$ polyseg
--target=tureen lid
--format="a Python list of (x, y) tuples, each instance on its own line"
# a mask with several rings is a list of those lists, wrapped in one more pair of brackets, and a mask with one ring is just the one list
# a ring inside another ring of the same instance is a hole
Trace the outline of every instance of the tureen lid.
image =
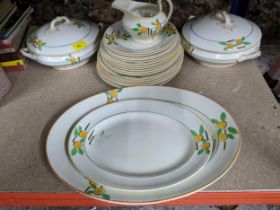
[(44, 55), (63, 55), (75, 52), (81, 50), (91, 44), (96, 40), (100, 30), (97, 25), (88, 21), (79, 20), (75, 19), (69, 19), (64, 16), (60, 16), (51, 21), (51, 22), (44, 25), (37, 30), (33, 32), (30, 36), (27, 41), (27, 47), (33, 52), (37, 54)]
[(210, 14), (206, 16), (199, 18), (195, 18), (186, 23), (183, 28), (182, 32), (184, 37), (189, 43), (195, 47), (199, 48), (206, 51), (222, 53), (233, 53), (243, 51), (256, 45), (260, 42), (262, 34), (258, 26), (252, 22), (241, 17), (231, 14), (227, 14), (225, 11), (214, 14)]

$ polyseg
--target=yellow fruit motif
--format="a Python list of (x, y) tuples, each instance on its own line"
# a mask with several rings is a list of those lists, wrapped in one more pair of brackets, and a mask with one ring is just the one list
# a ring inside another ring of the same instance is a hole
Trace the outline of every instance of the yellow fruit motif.
[(200, 142), (203, 138), (202, 135), (196, 135), (194, 138), (196, 142)]
[(98, 184), (93, 180), (91, 180), (89, 181), (90, 185), (95, 186)]
[(41, 45), (42, 44), (42, 40), (38, 40), (37, 38), (36, 43), (37, 45)]
[(172, 27), (165, 27), (164, 30), (166, 33), (172, 33), (174, 31)]
[(227, 134), (223, 133), (221, 133), (218, 138), (219, 138), (220, 141), (224, 141), (228, 138)]
[(88, 132), (86, 131), (81, 131), (80, 130), (79, 135), (81, 138), (85, 138), (87, 136)]
[(71, 63), (75, 63), (76, 61), (75, 57), (70, 57), (70, 59), (69, 59)]
[(116, 90), (112, 90), (110, 93), (112, 97), (117, 97), (118, 96), (118, 92)]
[(236, 42), (237, 45), (241, 45), (242, 43), (241, 39), (237, 39)]
[(210, 146), (211, 145), (207, 142), (204, 142), (201, 146), (201, 148), (205, 150), (209, 148)]
[(230, 43), (227, 43), (227, 48), (234, 48), (234, 45)]
[(141, 26), (140, 31), (142, 33), (146, 33), (147, 32), (147, 28), (145, 26)]
[(112, 99), (108, 99), (107, 102), (107, 104), (110, 104), (114, 101)]
[(75, 148), (79, 148), (78, 149), (82, 147), (82, 143), (78, 141), (76, 143), (75, 141), (73, 145)]
[(222, 129), (226, 127), (227, 125), (227, 123), (225, 121), (221, 121), (217, 123), (217, 128)]
[(161, 26), (160, 22), (156, 22), (155, 24), (155, 28), (156, 30), (160, 30)]
[(110, 42), (114, 42), (115, 40), (115, 36), (112, 34), (108, 36), (110, 37), (108, 38)]
[(104, 193), (105, 192), (103, 188), (96, 188), (94, 191), (95, 196), (96, 195), (100, 195)]

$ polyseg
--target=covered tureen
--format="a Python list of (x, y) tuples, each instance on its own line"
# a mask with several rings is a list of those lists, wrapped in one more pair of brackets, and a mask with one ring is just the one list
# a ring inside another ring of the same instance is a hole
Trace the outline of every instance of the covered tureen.
[(255, 58), (261, 54), (259, 49), (262, 35), (258, 26), (252, 22), (241, 17), (232, 14), (228, 14), (225, 12), (219, 12), (215, 14), (210, 14), (206, 16), (197, 18), (191, 18), (190, 21), (185, 24), (182, 31), (183, 37), (183, 44), (186, 52), (193, 57), (199, 62), (204, 65), (212, 67), (219, 67), (230, 66), (242, 61)]
[(47, 65), (59, 70), (66, 70), (76, 68), (81, 66), (87, 63), (92, 55), (96, 52), (98, 45), (98, 36), (100, 32), (98, 25), (88, 21), (74, 19), (70, 19), (64, 16), (60, 16), (62, 17), (57, 17), (49, 23), (44, 25), (30, 35), (27, 40), (27, 48), (21, 49), (21, 53), (25, 56), (38, 62), (42, 64)]

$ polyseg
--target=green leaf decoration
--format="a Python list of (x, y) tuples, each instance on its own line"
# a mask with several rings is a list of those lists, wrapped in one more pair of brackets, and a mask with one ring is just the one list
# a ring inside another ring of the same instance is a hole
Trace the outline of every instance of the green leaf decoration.
[(251, 43), (247, 41), (245, 41), (241, 42), (245, 45), (247, 45), (251, 44)]
[(90, 187), (88, 188), (93, 187), (91, 188), (96, 189), (96, 184), (98, 183), (92, 184), (90, 183), (93, 183), (89, 181)]
[(77, 128), (75, 128), (74, 132), (74, 136), (77, 137), (79, 136), (79, 132)]
[(220, 116), (220, 119), (223, 121), (225, 121), (226, 117), (226, 113), (224, 112), (222, 112)]
[(139, 23), (135, 24), (139, 27), (141, 27), (141, 24)]
[(210, 150), (208, 149), (207, 149), (204, 151), (208, 154), (210, 154)]
[(138, 36), (142, 34), (140, 31), (139, 33), (137, 33)]
[(89, 195), (94, 194), (94, 191), (90, 190), (85, 192), (85, 193)]
[(226, 47), (222, 50), (227, 51), (229, 49)]
[(43, 51), (42, 50), (41, 44), (40, 46), (38, 46), (39, 51)]
[(201, 126), (200, 124), (199, 133), (201, 136), (203, 134), (205, 130), (202, 124)]
[(191, 134), (194, 136), (198, 135), (194, 130), (190, 130)]
[(218, 129), (217, 132), (217, 136), (219, 137), (222, 132), (222, 129)]
[(203, 153), (204, 150), (202, 149), (200, 149), (197, 154), (199, 155)]
[(219, 121), (215, 119), (211, 119), (211, 121), (213, 124), (217, 124)]
[(71, 151), (71, 155), (73, 156), (77, 153), (77, 149), (75, 148), (74, 147)]
[(108, 200), (110, 200), (110, 196), (107, 194), (102, 194), (102, 198)]
[(79, 154), (83, 155), (84, 153), (82, 149), (78, 148), (78, 150)]
[(233, 134), (237, 134), (239, 132), (233, 127), (228, 127), (228, 131)]
[(136, 32), (140, 31), (139, 30), (138, 28), (133, 28), (132, 30)]
[(241, 39), (242, 41), (245, 40), (245, 37), (242, 37)]
[(227, 42), (219, 42), (219, 44), (223, 45), (227, 45)]
[(82, 131), (82, 127), (80, 126), (78, 127), (79, 131)]
[(233, 139), (234, 139), (234, 135), (232, 134), (228, 134), (228, 138)]
[(85, 143), (86, 138), (83, 138), (79, 141), (83, 143), (84, 141)]

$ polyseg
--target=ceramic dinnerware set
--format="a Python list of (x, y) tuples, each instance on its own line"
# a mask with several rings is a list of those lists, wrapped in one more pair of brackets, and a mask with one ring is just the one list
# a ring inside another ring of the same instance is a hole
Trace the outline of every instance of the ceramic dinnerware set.
[(139, 86), (137, 87), (119, 88), (104, 92), (81, 101), (70, 108), (58, 118), (52, 127), (48, 135), (46, 145), (47, 156), (52, 169), (57, 176), (71, 188), (91, 198), (111, 203), (130, 205), (139, 205), (152, 204), (177, 199), (191, 194), (208, 186), (218, 180), (231, 168), (237, 157), (240, 149), (241, 137), (238, 126), (230, 114), (221, 106), (210, 99), (190, 91), (167, 87), (155, 86)]
[[(241, 18), (221, 12), (200, 18), (194, 18), (184, 25), (182, 41), (173, 23), (169, 22), (173, 8), (171, 1), (167, 0), (170, 12), (166, 15), (162, 10), (161, 0), (156, 4), (136, 2), (129, 0), (115, 0), (111, 6), (124, 12), (124, 19), (109, 26), (102, 37), (97, 57), (97, 74), (107, 83), (118, 88), (92, 96), (77, 103), (62, 114), (52, 127), (47, 138), (46, 147), (47, 158), (55, 174), (71, 188), (91, 198), (117, 204), (137, 205), (152, 204), (176, 199), (187, 196), (212, 184), (224, 175), (231, 167), (237, 158), (240, 149), (241, 135), (238, 127), (232, 116), (220, 105), (208, 98), (190, 91), (167, 87), (153, 86), (148, 85), (161, 85), (166, 83), (177, 75), (181, 68), (184, 57), (184, 50), (204, 65), (217, 67), (230, 65), (259, 56), (259, 49), (261, 33), (256, 25)], [(90, 55), (95, 52), (98, 41), (99, 29), (96, 24), (61, 18), (33, 34), (32, 38), (24, 52), (29, 56), (44, 64), (60, 69), (53, 62), (57, 59), (67, 60), (62, 56), (66, 53), (78, 55), (81, 61), (87, 62)], [(73, 35), (72, 40), (59, 46), (62, 28), (70, 33), (82, 29), (80, 34)], [(69, 64), (61, 64), (63, 69), (69, 69)], [(60, 47), (66, 51), (59, 51)], [(123, 86), (136, 86), (126, 88)]]
[[(182, 42), (174, 25), (169, 20), (172, 14), (173, 8), (171, 0), (167, 0), (169, 7), (169, 11), (167, 15), (163, 12), (161, 0), (156, 4), (137, 2), (130, 0), (115, 0), (111, 6), (125, 13), (122, 20), (109, 26), (103, 35), (97, 59), (97, 73), (107, 83), (116, 87), (142, 85), (163, 85), (176, 76), (180, 70), (184, 57), (182, 51), (182, 46), (187, 54), (194, 58), (197, 62), (208, 67), (218, 68), (231, 66), (243, 61), (256, 58), (261, 54), (259, 49), (262, 35), (258, 26), (247, 19), (222, 11), (201, 17), (190, 17), (182, 29)], [(98, 50), (100, 39), (100, 29), (98, 25), (90, 21), (72, 19), (62, 16), (44, 25), (31, 34), (27, 41), (27, 47), (20, 50), (23, 55), (44, 65), (48, 65), (58, 70), (76, 69), (86, 64), (94, 53)]]
[[(97, 57), (97, 74), (107, 83), (116, 87), (144, 85), (162, 85), (168, 82), (178, 74), (181, 68), (184, 57), (184, 51), (182, 46), (180, 37), (175, 26), (168, 21), (172, 12), (172, 3), (168, 1), (170, 5), (170, 13), (166, 16), (162, 11), (158, 11), (158, 8), (162, 8), (160, 0), (159, 6), (149, 3), (145, 3), (130, 1), (116, 0), (112, 6), (124, 12), (124, 16), (122, 20), (113, 24), (105, 31)], [(138, 17), (142, 14), (149, 17)]]

